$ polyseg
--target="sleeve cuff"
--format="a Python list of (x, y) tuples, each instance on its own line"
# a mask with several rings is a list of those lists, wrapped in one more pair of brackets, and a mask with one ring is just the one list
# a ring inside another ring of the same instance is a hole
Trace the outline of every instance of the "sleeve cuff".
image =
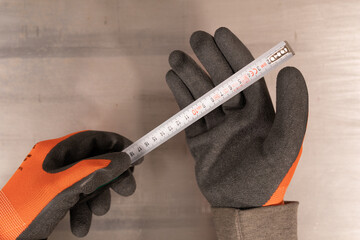
[(297, 211), (299, 203), (297, 202), (285, 202), (284, 205), (271, 206), (255, 208), (246, 210), (242, 210), (233, 208), (212, 208), (213, 217), (217, 235), (219, 240), (276, 240), (297, 240)]

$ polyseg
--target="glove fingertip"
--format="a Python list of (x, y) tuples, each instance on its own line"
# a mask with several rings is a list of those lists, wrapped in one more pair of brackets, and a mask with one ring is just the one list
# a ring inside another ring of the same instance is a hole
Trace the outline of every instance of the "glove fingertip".
[(72, 233), (77, 237), (85, 237), (88, 233), (90, 229), (92, 218), (92, 213), (88, 207), (86, 202), (85, 202), (78, 205), (77, 205), (70, 210), (70, 224)]
[(166, 78), (166, 82), (168, 86), (172, 92), (176, 92), (176, 91), (179, 87), (178, 88), (179, 83), (181, 80), (176, 74), (173, 70), (170, 70), (166, 73), (165, 80)]
[(297, 68), (293, 67), (286, 67), (281, 69), (277, 77), (277, 86), (276, 84), (277, 92), (277, 112), (281, 111), (291, 112), (298, 117), (302, 117), (307, 119), (308, 115), (308, 91), (305, 80), (301, 72)]
[[(132, 163), (133, 166), (139, 165), (140, 164), (144, 161), (144, 157), (141, 158)], [(132, 172), (134, 172), (134, 168), (132, 167), (131, 171), (132, 169)]]
[(285, 88), (292, 88), (289, 90), (296, 90), (296, 92), (307, 95), (307, 88), (305, 80), (302, 74), (297, 68), (289, 66), (287, 66), (279, 71), (277, 78), (277, 87), (280, 91), (281, 90)]
[(228, 28), (224, 27), (220, 27), (215, 31), (214, 36), (215, 39), (222, 35), (232, 33)]
[(133, 175), (130, 171), (127, 172), (123, 174), (127, 174), (125, 176), (121, 177), (116, 181), (111, 184), (111, 188), (117, 193), (122, 196), (129, 196), (133, 194), (135, 192), (136, 188), (136, 183), (135, 179)]
[(205, 43), (209, 40), (207, 39), (212, 39), (212, 36), (208, 33), (204, 31), (200, 30), (198, 31), (196, 31), (191, 35), (190, 40), (190, 44), (192, 48), (192, 49), (196, 49), (200, 46), (203, 45), (204, 41)]
[(92, 199), (91, 198), (88, 202), (88, 205), (93, 214), (97, 216), (102, 216), (106, 214), (110, 209), (111, 203), (111, 194), (109, 189), (106, 190), (97, 196)]
[(186, 53), (180, 50), (175, 50), (171, 52), (168, 59), (169, 64), (176, 72), (179, 68), (179, 67), (183, 66), (185, 61), (188, 59)]

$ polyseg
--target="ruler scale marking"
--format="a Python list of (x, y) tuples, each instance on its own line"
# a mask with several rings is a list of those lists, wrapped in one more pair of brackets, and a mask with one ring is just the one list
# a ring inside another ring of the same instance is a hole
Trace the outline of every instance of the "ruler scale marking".
[(155, 128), (125, 149), (122, 151), (129, 155), (131, 159), (132, 164), (148, 153), (168, 140), (175, 135), (227, 101), (254, 83), (275, 67), (292, 57), (294, 53), (287, 42), (285, 41), (278, 44), (262, 55), (228, 78), (208, 92)]

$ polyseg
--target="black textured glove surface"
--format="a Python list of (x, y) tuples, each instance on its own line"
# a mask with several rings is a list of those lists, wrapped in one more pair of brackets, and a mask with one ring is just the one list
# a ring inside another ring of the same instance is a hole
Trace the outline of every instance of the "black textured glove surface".
[[(294, 172), (287, 174), (291, 168), (295, 167), (302, 148), (302, 144), (306, 129), (308, 113), (308, 94), (305, 81), (300, 71), (292, 67), (286, 67), (279, 72), (277, 79), (277, 108), (275, 113), (264, 78), (260, 80), (186, 129), (187, 142), (195, 161), (196, 178), (201, 191), (212, 206), (217, 207), (249, 208), (281, 203), (287, 186), (283, 185)], [(183, 52), (177, 50), (171, 53), (169, 62), (172, 69), (166, 74), (166, 81), (172, 91), (179, 106), (183, 108), (243, 67), (254, 59), (250, 52), (238, 38), (228, 28), (219, 28), (215, 33), (214, 37), (204, 31), (197, 31), (191, 36), (190, 43), (194, 52), (208, 73), (202, 70), (193, 59)]]
[[(83, 131), (70, 134), (61, 138), (43, 141), (36, 144), (16, 172), (0, 192), (2, 207), (0, 214), (1, 218), (7, 218), (9, 223), (6, 229), (0, 227), (0, 239), (44, 239), (48, 237), (62, 218), (70, 211), (71, 227), (74, 234), (80, 237), (84, 236), (88, 233), (91, 222), (92, 214), (99, 215), (105, 214), (110, 209), (110, 193), (109, 188), (124, 196), (130, 195), (135, 191), (136, 185), (133, 177), (130, 157), (121, 151), (132, 143), (124, 137), (115, 133), (96, 131)], [(13, 214), (6, 214), (9, 210)]]
[[(132, 195), (135, 191), (136, 187), (136, 183), (135, 179), (133, 175), (134, 167), (131, 167), (125, 172), (112, 182), (99, 191), (99, 193), (91, 194), (91, 198), (85, 201), (81, 198), (75, 206), (70, 209), (70, 223), (71, 229), (74, 235), (78, 237), (83, 237), (87, 235), (90, 229), (92, 220), (92, 214), (98, 216), (102, 216), (106, 214), (110, 209), (111, 203), (111, 195), (110, 188), (118, 194), (122, 196), (128, 196)], [(136, 164), (141, 163), (138, 160)]]

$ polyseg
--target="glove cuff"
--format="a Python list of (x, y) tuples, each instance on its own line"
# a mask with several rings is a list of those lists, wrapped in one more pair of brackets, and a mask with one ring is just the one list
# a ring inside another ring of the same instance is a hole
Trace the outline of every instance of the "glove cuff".
[(2, 190), (0, 190), (0, 239), (5, 240), (11, 240), (15, 239), (25, 230), (26, 226), (26, 224), (21, 218), (17, 212)]
[(297, 240), (297, 211), (299, 203), (297, 202), (285, 202), (285, 205), (272, 206), (256, 208), (246, 210), (242, 210), (233, 208), (212, 208), (213, 217), (218, 238), (218, 240), (246, 240), (250, 239), (265, 240)]

